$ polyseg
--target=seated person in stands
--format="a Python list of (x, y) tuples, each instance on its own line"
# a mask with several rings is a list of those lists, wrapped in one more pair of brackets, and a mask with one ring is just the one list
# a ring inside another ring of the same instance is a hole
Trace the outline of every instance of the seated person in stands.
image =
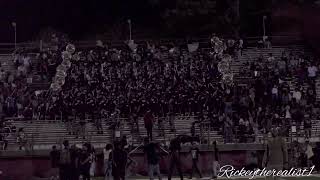
[(22, 150), (22, 148), (27, 148), (25, 147), (27, 143), (27, 138), (23, 128), (20, 128), (18, 132), (17, 143), (18, 141), (19, 146), (19, 150)]
[(305, 136), (306, 138), (310, 138), (311, 136), (312, 124), (311, 120), (312, 116), (308, 117), (310, 118), (305, 118), (304, 123)]
[(30, 105), (25, 107), (23, 113), (24, 118), (27, 120), (31, 120), (33, 115), (32, 107), (31, 103)]
[(7, 134), (5, 129), (3, 125), (1, 123), (0, 125), (0, 150), (5, 150), (7, 149), (8, 141), (6, 139)]

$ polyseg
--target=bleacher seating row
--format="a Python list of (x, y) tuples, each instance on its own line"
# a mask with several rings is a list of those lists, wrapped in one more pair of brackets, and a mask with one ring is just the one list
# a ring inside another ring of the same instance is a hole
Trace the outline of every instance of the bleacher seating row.
[[(18, 128), (23, 127), (27, 135), (29, 143), (33, 145), (33, 149), (47, 149), (52, 147), (52, 145), (57, 145), (61, 143), (64, 139), (68, 139), (71, 143), (76, 144), (81, 144), (89, 141), (96, 147), (101, 147), (108, 143), (112, 142), (113, 130), (109, 129), (109, 127), (103, 123), (103, 134), (97, 134), (97, 130), (93, 123), (86, 123), (86, 139), (78, 138), (80, 139), (75, 139), (75, 135), (71, 135), (67, 134), (67, 128), (65, 123), (58, 121), (33, 121), (32, 123), (28, 121), (17, 121), (12, 122)], [(164, 120), (162, 125), (159, 127), (157, 123), (154, 126), (153, 134), (154, 136), (154, 140), (166, 144), (174, 137), (177, 135), (190, 135), (191, 123), (195, 121), (195, 117), (191, 116), (177, 116), (175, 119), (175, 124), (174, 124), (176, 131), (171, 131), (168, 121)], [(143, 140), (142, 137), (146, 137), (147, 135), (144, 125), (143, 118), (139, 118), (139, 133), (134, 133), (131, 131), (131, 127), (129, 123), (126, 119), (121, 119), (122, 124), (120, 129), (122, 137), (124, 134), (132, 143), (134, 145), (140, 144)], [(210, 133), (211, 140), (217, 140), (221, 141), (223, 139), (221, 135), (216, 131), (208, 129), (207, 131), (203, 131), (202, 133)], [(15, 138), (12, 138), (9, 142), (9, 146), (15, 147)], [(196, 134), (200, 134), (200, 130), (198, 126), (196, 129)], [(159, 136), (162, 132), (163, 135)]]

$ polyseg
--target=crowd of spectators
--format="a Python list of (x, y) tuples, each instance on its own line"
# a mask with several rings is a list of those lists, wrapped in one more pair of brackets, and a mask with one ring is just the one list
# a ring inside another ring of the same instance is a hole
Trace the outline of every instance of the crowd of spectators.
[(1, 91), (0, 96), (0, 114), (5, 117), (16, 117), (24, 119), (31, 119), (36, 116), (36, 112), (39, 105), (45, 100), (44, 95), (35, 89), (30, 87), (30, 86), (38, 75), (40, 82), (47, 82), (52, 80), (50, 79), (54, 76), (57, 65), (61, 63), (61, 57), (59, 60), (60, 54), (59, 45), (61, 44), (58, 37), (53, 34), (50, 41), (50, 48), (34, 49), (19, 48), (14, 52), (12, 56), (12, 60), (14, 65), (13, 69), (0, 68), (0, 87)]
[[(42, 93), (39, 90), (32, 88), (31, 84), (33, 83), (34, 75), (39, 75), (41, 82), (49, 81), (55, 71), (55, 66), (60, 62), (52, 62), (59, 59), (55, 57), (58, 56), (59, 49), (51, 44), (52, 48), (48, 48), (40, 50), (36, 48), (17, 48), (15, 52), (11, 56), (7, 56), (1, 64), (0, 69), (0, 117), (1, 115), (0, 139), (1, 149), (7, 149), (8, 139), (17, 137), (17, 141), (21, 150), (25, 145), (25, 138), (20, 138), (23, 133), (22, 129), (17, 132), (7, 125), (12, 119), (21, 119), (32, 120), (33, 118), (37, 118), (37, 110), (39, 105), (46, 100), (46, 93)], [(52, 41), (55, 45), (57, 39), (53, 36)], [(11, 62), (13, 65), (11, 68)]]
[[(0, 96), (0, 112), (3, 116), (10, 117), (14, 117), (21, 116), (29, 105), (32, 96), (30, 92), (28, 92), (26, 75), (27, 71), (28, 71), (26, 67), (31, 67), (29, 66), (19, 65), (19, 66), (16, 73), (15, 73), (11, 71), (6, 71), (3, 69), (0, 70), (1, 72), (0, 87), (1, 91)], [(26, 57), (24, 57), (20, 59), (25, 59), (26, 62), (29, 62)]]
[[(256, 137), (261, 133), (268, 133), (273, 126), (282, 126), (286, 135), (292, 125), (297, 125), (298, 133), (303, 132), (299, 129), (303, 124), (306, 138), (311, 136), (312, 120), (318, 117), (319, 108), (316, 98), (316, 81), (318, 70), (317, 60), (302, 54), (297, 55), (292, 52), (283, 52), (281, 57), (274, 57), (271, 52), (267, 57), (263, 55), (249, 63), (244, 63), (240, 76), (250, 77), (251, 81), (244, 84), (234, 81), (232, 85), (224, 83), (218, 65), (221, 60), (222, 54), (228, 54), (237, 60), (242, 56), (243, 40), (223, 40), (222, 51), (218, 54), (214, 46), (207, 48), (200, 48), (195, 51), (190, 51), (187, 45), (144, 43), (138, 45), (130, 44), (122, 47), (112, 48), (100, 42), (95, 48), (87, 49), (82, 49), (76, 52), (79, 58), (72, 60), (71, 68), (67, 72), (66, 80), (61, 91), (50, 93), (50, 100), (47, 93), (29, 93), (22, 85), (8, 77), (4, 80), (2, 95), (8, 90), (11, 94), (3, 95), (4, 108), (8, 116), (19, 115), (26, 117), (32, 117), (36, 111), (39, 119), (48, 117), (52, 119), (57, 115), (63, 115), (63, 119), (70, 123), (69, 117), (76, 114), (80, 120), (80, 124), (85, 124), (86, 114), (100, 127), (101, 134), (101, 119), (109, 119), (116, 122), (119, 117), (129, 118), (130, 122), (137, 124), (137, 119), (145, 114), (149, 110), (157, 117), (171, 117), (177, 115), (193, 115), (197, 117), (192, 127), (197, 123), (210, 122), (211, 129), (215, 129), (223, 133), (225, 142), (232, 142), (236, 133), (241, 131), (240, 142), (247, 142), (250, 136)], [(46, 51), (38, 55), (39, 61), (39, 70), (45, 79), (51, 79), (55, 73), (55, 69), (62, 61), (59, 47), (52, 51)], [(18, 67), (19, 77), (25, 75), (31, 68), (30, 60), (25, 55), (20, 55), (15, 60)], [(289, 79), (291, 82), (298, 81), (294, 89), (290, 89)], [(17, 103), (24, 104), (19, 107)]]
[[(100, 117), (108, 117), (115, 114), (119, 117), (130, 117), (135, 121), (139, 116), (143, 116), (147, 109), (151, 110), (156, 117), (163, 117), (172, 114), (181, 114), (198, 115), (205, 111), (210, 112), (219, 112), (223, 110), (221, 104), (226, 93), (224, 91), (225, 86), (220, 84), (221, 75), (217, 67), (221, 57), (214, 54), (210, 48), (206, 50), (200, 49), (194, 52), (189, 52), (187, 45), (176, 46), (174, 45), (164, 46), (146, 43), (138, 45), (133, 51), (129, 46), (115, 49), (100, 45), (93, 49), (78, 52), (81, 58), (77, 61), (73, 61), (70, 69), (68, 70), (65, 84), (62, 91), (52, 96), (53, 101), (50, 112), (54, 114), (59, 114), (62, 110), (64, 115), (69, 116), (71, 112), (79, 112), (83, 116), (79, 119), (84, 119), (84, 113), (91, 114), (92, 119), (100, 119)], [(233, 41), (224, 46), (224, 51), (233, 53), (234, 55), (238, 45)], [(41, 114), (45, 113), (43, 108)]]
[[(299, 129), (303, 124), (306, 138), (311, 136), (311, 119), (317, 118), (318, 106), (316, 102), (316, 94), (315, 81), (318, 69), (315, 59), (302, 54), (298, 55), (284, 51), (281, 57), (274, 57), (271, 52), (267, 57), (261, 55), (258, 59), (243, 65), (246, 70), (241, 71), (240, 76), (248, 76), (253, 80), (244, 86), (236, 82), (232, 85), (223, 83), (218, 68), (221, 57), (213, 47), (190, 52), (185, 44), (180, 46), (173, 44), (165, 46), (150, 43), (140, 44), (134, 48), (127, 46), (119, 48), (109, 48), (101, 43), (94, 48), (77, 52), (81, 59), (72, 62), (71, 68), (68, 70), (65, 84), (62, 91), (52, 95), (52, 102), (41, 107), (49, 107), (50, 111), (42, 108), (42, 113), (49, 112), (53, 115), (62, 113), (67, 117), (73, 113), (79, 114), (80, 119), (85, 119), (85, 114), (89, 114), (94, 121), (100, 120), (101, 125), (101, 118), (117, 119), (111, 117), (121, 117), (128, 118), (133, 124), (150, 109), (156, 117), (165, 117), (180, 114), (194, 115), (198, 117), (194, 123), (211, 122), (211, 128), (218, 130), (224, 134), (225, 142), (232, 142), (236, 133), (241, 131), (242, 136), (238, 141), (243, 142), (249, 141), (247, 137), (256, 137), (261, 133), (268, 133), (273, 126), (279, 126), (284, 127), (284, 133), (288, 133), (290, 125), (297, 125), (298, 133), (303, 132)], [(229, 54), (236, 59), (242, 55), (243, 41), (224, 40), (223, 54)], [(288, 79), (298, 82), (293, 91), (288, 83)]]

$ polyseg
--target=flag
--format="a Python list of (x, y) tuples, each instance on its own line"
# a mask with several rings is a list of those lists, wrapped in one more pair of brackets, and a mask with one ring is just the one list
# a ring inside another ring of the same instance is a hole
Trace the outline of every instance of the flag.
[(103, 42), (101, 40), (97, 40), (96, 42), (96, 46), (100, 47), (104, 47)]
[(128, 45), (132, 51), (135, 51), (137, 47), (137, 44), (134, 43), (134, 40), (129, 40)]
[(189, 52), (193, 52), (197, 51), (197, 50), (199, 47), (199, 42), (195, 42), (197, 43), (188, 44), (188, 48)]

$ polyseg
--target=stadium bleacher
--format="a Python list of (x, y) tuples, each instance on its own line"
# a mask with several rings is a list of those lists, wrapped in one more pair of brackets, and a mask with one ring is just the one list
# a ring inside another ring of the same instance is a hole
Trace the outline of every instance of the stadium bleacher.
[[(89, 141), (97, 147), (102, 147), (107, 143), (112, 141), (112, 132), (107, 125), (103, 125), (104, 135), (96, 135), (96, 130), (94, 125), (90, 123), (87, 124), (87, 140), (75, 140), (73, 135), (67, 135), (66, 125), (62, 122), (58, 122), (54, 121), (52, 122), (37, 120), (32, 123), (25, 121), (16, 121), (12, 123), (17, 127), (24, 127), (27, 134), (32, 139), (33, 149), (49, 149), (53, 145), (61, 143), (62, 139), (68, 139), (70, 142), (78, 144)], [(232, 62), (231, 67), (232, 72), (235, 74), (235, 80), (245, 84), (250, 77), (243, 77), (239, 74), (245, 67), (247, 63), (253, 61), (262, 55), (266, 57), (271, 53), (277, 59), (282, 56), (282, 52), (287, 51), (298, 54), (302, 52), (309, 55), (313, 54), (302, 45), (291, 45), (289, 46), (274, 46), (271, 48), (266, 48), (258, 49), (255, 47), (248, 47), (243, 50), (243, 55), (238, 59), (235, 58)], [(175, 125), (176, 131), (172, 133), (166, 119), (162, 125), (165, 132), (163, 136), (156, 137), (156, 140), (166, 143), (178, 134), (186, 134), (190, 135), (190, 130), (192, 122), (194, 122), (196, 117), (176, 116), (175, 119)], [(141, 141), (141, 137), (146, 136), (146, 132), (144, 128), (141, 128), (138, 136), (131, 132), (131, 128), (125, 119), (121, 129), (121, 135), (124, 135), (132, 139), (132, 144), (139, 144)], [(208, 138), (212, 140), (224, 141), (222, 136), (218, 131), (210, 130), (201, 132), (198, 125), (196, 129), (196, 134), (202, 133), (211, 138)], [(320, 129), (320, 124), (318, 120), (314, 119), (312, 122), (312, 136), (318, 136)], [(14, 71), (13, 65), (11, 61), (12, 56), (2, 56), (2, 60), (8, 69)], [(296, 87), (297, 82), (296, 78), (291, 78), (284, 81), (290, 85), (290, 90), (293, 91)], [(320, 81), (318, 78), (316, 81), (317, 87), (317, 99), (319, 98), (320, 86)], [(143, 127), (143, 119), (139, 118), (139, 126)], [(157, 126), (155, 128), (155, 135), (159, 134)], [(14, 139), (8, 144), (13, 145), (15, 144), (15, 139)], [(303, 85), (305, 91), (308, 85)], [(262, 134), (258, 136), (262, 139), (264, 137)], [(41, 82), (37, 84), (41, 87)], [(35, 89), (40, 88), (35, 85)]]

